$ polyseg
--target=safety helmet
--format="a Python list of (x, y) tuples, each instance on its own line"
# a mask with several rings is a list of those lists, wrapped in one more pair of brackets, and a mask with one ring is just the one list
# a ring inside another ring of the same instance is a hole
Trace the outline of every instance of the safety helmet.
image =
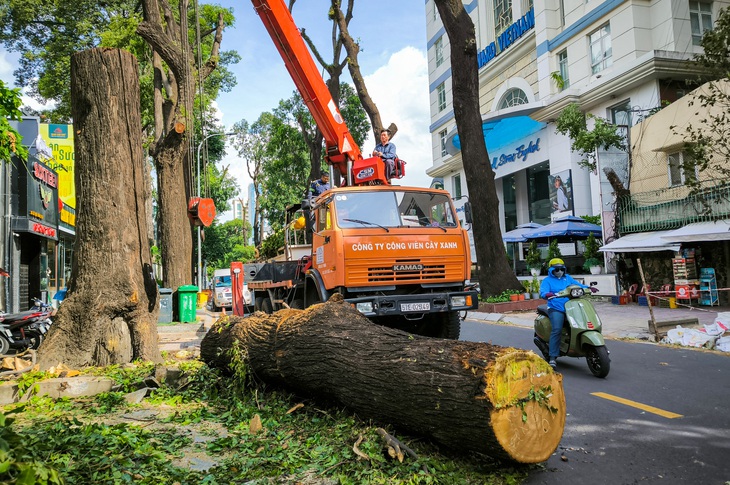
[(563, 266), (565, 266), (565, 264), (563, 260), (559, 258), (554, 258), (549, 261), (549, 267), (558, 266), (558, 265)]

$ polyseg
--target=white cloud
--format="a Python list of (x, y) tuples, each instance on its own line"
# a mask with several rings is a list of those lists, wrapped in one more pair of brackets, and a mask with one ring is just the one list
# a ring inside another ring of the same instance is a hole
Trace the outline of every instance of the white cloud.
[[(398, 132), (392, 141), (397, 147), (397, 156), (407, 162), (405, 178), (393, 182), (397, 184), (426, 187), (430, 185), (431, 179), (425, 172), (432, 164), (431, 137), (429, 131), (430, 119), (427, 62), (424, 51), (408, 46), (390, 56), (387, 63), (372, 74), (365, 77), (365, 83), (372, 98), (379, 110), (384, 126), (394, 122), (398, 127)], [(375, 143), (370, 134), (363, 147), (363, 152), (368, 155), (374, 147)]]
[(0, 80), (4, 81), (8, 85), (13, 85), (13, 76), (14, 64), (12, 60), (13, 59), (9, 59), (9, 55), (7, 51), (0, 49)]

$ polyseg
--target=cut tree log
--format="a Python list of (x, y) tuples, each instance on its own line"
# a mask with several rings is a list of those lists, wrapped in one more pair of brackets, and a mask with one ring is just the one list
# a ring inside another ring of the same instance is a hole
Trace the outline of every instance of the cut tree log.
[(522, 463), (544, 462), (555, 450), (561, 439), (565, 422), (565, 402), (561, 375), (554, 372), (547, 363), (532, 352), (488, 344), (428, 338), (373, 324), (335, 294), (327, 303), (312, 306), (305, 310), (282, 310), (270, 316), (260, 312), (245, 318), (232, 316), (219, 319), (201, 342), (201, 358), (211, 366), (233, 371), (234, 355), (244, 356), (248, 370), (263, 381), (283, 385), (291, 390), (317, 398), (334, 399), (364, 417), (387, 423), (460, 451), (474, 451)]

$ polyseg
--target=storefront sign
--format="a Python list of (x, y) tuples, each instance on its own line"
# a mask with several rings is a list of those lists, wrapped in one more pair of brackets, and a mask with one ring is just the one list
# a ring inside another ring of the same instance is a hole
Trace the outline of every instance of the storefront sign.
[(39, 131), (41, 136), (53, 153), (53, 159), (50, 159), (45, 162), (50, 168), (56, 172), (58, 179), (58, 195), (64, 203), (71, 208), (75, 208), (75, 196), (74, 173), (75, 168), (73, 126), (64, 124), (47, 124), (43, 123), (39, 125)]
[(60, 207), (58, 196), (58, 175), (48, 166), (33, 156), (29, 156), (25, 167), (19, 160), (15, 160), (13, 167), (13, 191), (17, 191), (18, 196), (12, 205), (12, 229), (17, 232), (27, 232), (56, 240), (58, 236), (58, 227)]
[(527, 162), (528, 156), (540, 150), (540, 138), (538, 138), (534, 141), (529, 141), (528, 145), (522, 144), (515, 148), (513, 152), (503, 153), (493, 158), (492, 163), (492, 169), (496, 171), (498, 167), (514, 162), (519, 161)]
[(527, 32), (535, 27), (534, 10), (532, 7), (527, 13), (516, 22), (511, 25), (500, 34), (496, 42), (494, 41), (487, 45), (483, 50), (478, 53), (478, 68), (480, 69), (501, 53), (515, 42)]

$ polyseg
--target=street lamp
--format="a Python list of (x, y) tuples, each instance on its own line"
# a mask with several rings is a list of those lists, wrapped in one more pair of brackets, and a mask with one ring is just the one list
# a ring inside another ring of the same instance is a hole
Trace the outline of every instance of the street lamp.
[[(226, 133), (213, 133), (207, 136), (198, 144), (197, 151), (197, 196), (200, 197), (201, 193), (200, 170), (200, 155), (203, 144), (210, 138), (216, 136), (230, 136), (236, 134), (233, 132)], [(197, 236), (197, 283), (199, 290), (202, 290), (202, 284), (203, 280), (202, 275), (202, 257), (201, 234), (201, 227), (198, 225)]]

